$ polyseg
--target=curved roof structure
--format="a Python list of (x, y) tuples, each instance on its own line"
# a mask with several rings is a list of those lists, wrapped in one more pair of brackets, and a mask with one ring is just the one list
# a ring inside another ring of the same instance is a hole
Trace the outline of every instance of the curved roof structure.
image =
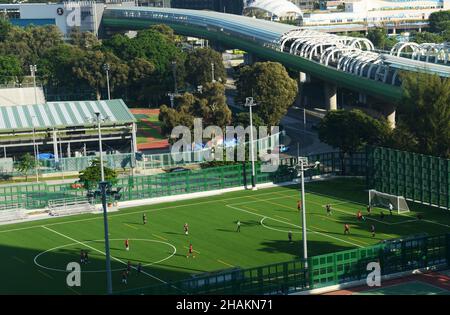
[(179, 34), (206, 38), (220, 42), (230, 47), (238, 48), (250, 52), (263, 59), (280, 62), (291, 69), (309, 73), (313, 76), (349, 89), (389, 100), (399, 100), (402, 95), (398, 77), (398, 70), (417, 71), (422, 72), (437, 73), (442, 76), (450, 77), (450, 67), (439, 64), (388, 55), (374, 51), (373, 45), (369, 40), (365, 39), (334, 35), (311, 30), (300, 29), (295, 26), (247, 17), (208, 11), (145, 7), (132, 7), (128, 8), (107, 8), (104, 13), (102, 22), (105, 27), (130, 30), (146, 28), (152, 25), (163, 23), (171, 27)]
[(291, 2), (287, 0), (255, 0), (247, 5), (247, 8), (251, 8), (260, 9), (270, 13), (279, 17), (291, 16), (294, 15), (301, 16), (302, 14), (301, 9)]

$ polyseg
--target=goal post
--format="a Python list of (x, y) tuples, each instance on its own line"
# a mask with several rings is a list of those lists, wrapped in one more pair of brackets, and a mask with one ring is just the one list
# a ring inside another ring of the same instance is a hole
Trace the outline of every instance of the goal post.
[(393, 195), (385, 193), (380, 192), (376, 190), (369, 190), (369, 205), (372, 206), (385, 208), (389, 209), (391, 207), (388, 205), (392, 205), (393, 210), (396, 210), (399, 214), (402, 213), (409, 212), (410, 210), (405, 198), (402, 196)]

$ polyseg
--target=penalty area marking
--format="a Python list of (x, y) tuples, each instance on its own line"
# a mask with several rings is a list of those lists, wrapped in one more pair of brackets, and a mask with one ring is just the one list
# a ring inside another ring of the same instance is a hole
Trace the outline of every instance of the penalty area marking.
[[(60, 272), (68, 272), (64, 269), (53, 268), (42, 265), (37, 261), (39, 257), (48, 253), (59, 249), (68, 247), (79, 244), (81, 244), (77, 242), (74, 243), (66, 244), (49, 249), (36, 255), (34, 259), (34, 263), (38, 266), (44, 269)], [(168, 256), (162, 259), (142, 265), (142, 267), (146, 267), (160, 263), (173, 257), (176, 253), (176, 247), (170, 243), (156, 240), (146, 239), (130, 239), (130, 241), (137, 241), (150, 242), (161, 243), (167, 245), (173, 249), (173, 252)], [(106, 272), (105, 268), (100, 270), (96, 270), (80, 271), (83, 273), (95, 273)], [(89, 243), (104, 242), (104, 240), (92, 240), (83, 242), (83, 245)], [(126, 239), (110, 239), (110, 241), (123, 241)], [(117, 271), (123, 270), (123, 268), (111, 269), (112, 272)], [(92, 248), (94, 248), (86, 245), (85, 246)]]
[[(269, 217), (263, 217), (260, 222), (260, 224), (264, 227), (268, 229), (274, 230), (280, 232), (287, 233), (291, 230), (285, 230), (272, 227), (268, 226), (269, 225), (264, 224), (264, 220), (268, 218)], [(290, 231), (293, 233), (298, 234), (303, 233), (300, 231)]]
[[(296, 227), (301, 228), (301, 226), (288, 222), (287, 222), (263, 215), (242, 209), (239, 208), (232, 205), (227, 205), (225, 206), (238, 211), (244, 212), (255, 215), (261, 217), (269, 219), (282, 223)], [(350, 244), (354, 246), (360, 247), (362, 248), (363, 246), (350, 242), (346, 240), (335, 237), (324, 233), (309, 229), (307, 229), (307, 231), (327, 237), (333, 239), (346, 243)]]

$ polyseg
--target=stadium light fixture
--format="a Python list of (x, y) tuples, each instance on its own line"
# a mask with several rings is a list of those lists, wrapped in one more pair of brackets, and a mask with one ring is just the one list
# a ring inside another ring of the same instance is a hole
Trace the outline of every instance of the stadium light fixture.
[(109, 235), (108, 221), (107, 214), (107, 210), (106, 193), (109, 183), (105, 181), (104, 170), (102, 143), (101, 130), (101, 122), (108, 118), (100, 118), (100, 112), (94, 112), (95, 116), (89, 120), (96, 122), (98, 127), (99, 147), (100, 160), (101, 176), (101, 181), (99, 184), (101, 196), (103, 213), (104, 224), (105, 246), (106, 265), (107, 281), (107, 293), (112, 295), (112, 285), (111, 262), (110, 254)]
[(245, 107), (249, 107), (250, 121), (250, 149), (251, 153), (252, 173), (252, 190), (257, 190), (256, 183), (255, 167), (254, 150), (254, 146), (253, 139), (254, 141), (253, 132), (253, 126), (252, 111), (252, 107), (257, 105), (254, 101), (253, 97), (248, 97), (246, 98)]
[(308, 267), (308, 263), (307, 242), (307, 237), (306, 216), (306, 204), (305, 199), (304, 176), (304, 172), (310, 169), (315, 169), (319, 167), (320, 163), (318, 160), (313, 163), (308, 163), (308, 158), (304, 157), (298, 157), (298, 161), (297, 168), (300, 172), (301, 180), (301, 186), (302, 216), (302, 228), (303, 250), (303, 256), (305, 269), (309, 268)]

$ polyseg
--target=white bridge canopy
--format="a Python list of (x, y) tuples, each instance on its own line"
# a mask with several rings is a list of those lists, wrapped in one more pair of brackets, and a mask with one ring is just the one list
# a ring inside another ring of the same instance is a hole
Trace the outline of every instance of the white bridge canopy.
[(271, 14), (279, 17), (294, 16), (302, 16), (302, 11), (296, 5), (289, 1), (285, 0), (254, 0), (249, 2), (246, 9), (259, 9), (267, 12)]

